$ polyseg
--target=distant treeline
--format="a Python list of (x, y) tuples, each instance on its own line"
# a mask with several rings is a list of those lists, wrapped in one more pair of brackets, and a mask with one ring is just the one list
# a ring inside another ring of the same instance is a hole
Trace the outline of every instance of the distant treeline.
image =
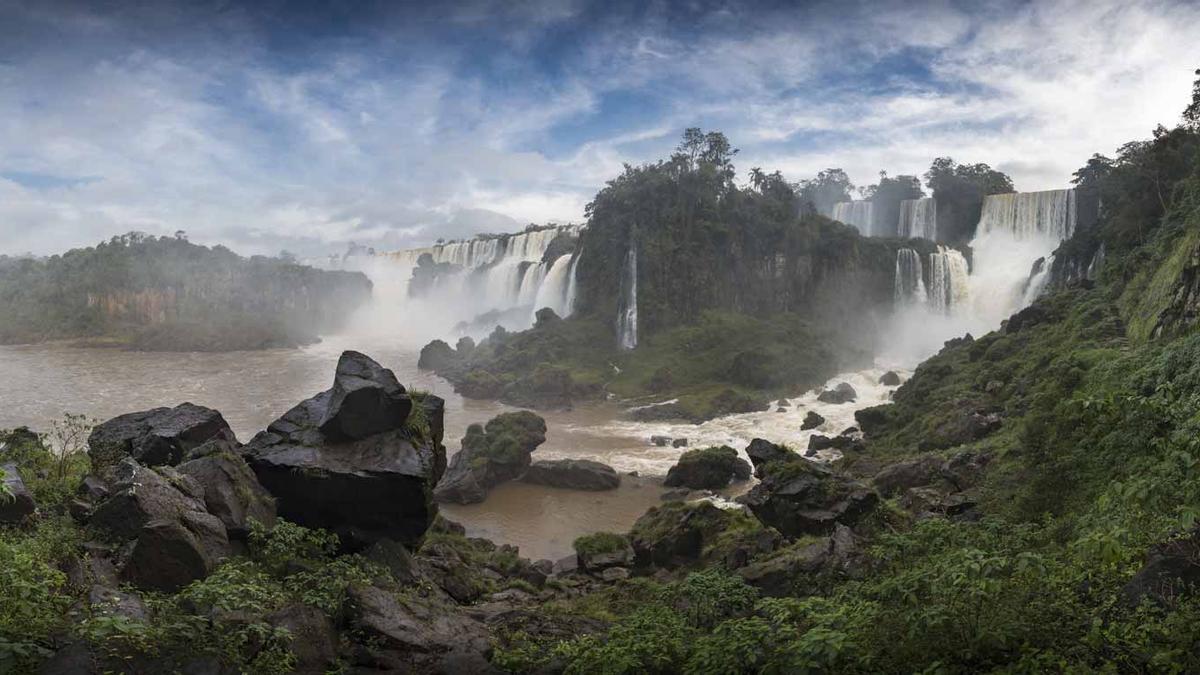
[(14, 258), (0, 255), (0, 344), (16, 344), (68, 339), (98, 339), (138, 349), (162, 351), (221, 351), (298, 345), (316, 341), (319, 334), (337, 329), (371, 295), (371, 282), (360, 273), (317, 270), (284, 258), (242, 257), (221, 245), (210, 248), (188, 242), (184, 236), (157, 237), (132, 232), (93, 246), (45, 258)]

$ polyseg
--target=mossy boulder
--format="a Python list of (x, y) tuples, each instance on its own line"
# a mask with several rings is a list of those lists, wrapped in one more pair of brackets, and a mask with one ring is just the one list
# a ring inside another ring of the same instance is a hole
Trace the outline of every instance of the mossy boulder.
[(470, 426), (462, 440), (461, 449), (451, 460), (442, 479), (434, 489), (434, 497), (439, 501), (465, 504), (481, 502), (486, 498), (488, 491), (500, 483), (520, 477), (531, 463), (531, 453), (545, 441), (546, 425), (542, 417), (527, 411), (500, 414), (488, 421), (486, 426), (475, 424)]
[(684, 453), (669, 471), (663, 485), (670, 487), (686, 487), (692, 489), (722, 489), (735, 480), (747, 480), (751, 474), (751, 465), (739, 457), (737, 451), (727, 446), (719, 446), (690, 450)]
[(622, 535), (604, 532), (581, 536), (572, 543), (577, 555), (578, 566), (582, 569), (591, 573), (614, 567), (628, 567), (634, 563), (634, 551), (628, 538)]
[(762, 467), (762, 480), (738, 500), (750, 508), (760, 521), (777, 529), (786, 536), (794, 538), (810, 535), (829, 534), (839, 524), (852, 527), (873, 510), (879, 501), (878, 495), (866, 486), (856, 481), (803, 458), (796, 457), (787, 460), (770, 462)]

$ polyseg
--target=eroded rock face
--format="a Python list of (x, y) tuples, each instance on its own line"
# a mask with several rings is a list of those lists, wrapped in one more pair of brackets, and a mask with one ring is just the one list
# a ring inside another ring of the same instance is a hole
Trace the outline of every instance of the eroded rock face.
[(620, 485), (620, 478), (614, 469), (602, 463), (589, 460), (563, 459), (559, 460), (541, 460), (531, 463), (520, 480), (524, 482), (561, 488), (590, 491), (600, 491), (614, 489)]
[[(345, 548), (357, 551), (384, 537), (415, 547), (437, 513), (430, 496), (445, 464), (444, 451), (434, 439), (405, 425), (413, 402), (396, 382), (393, 374), (358, 352), (346, 352), (340, 360), (334, 387), (295, 406), (249, 442), (241, 453), (261, 484), (275, 498), (278, 515), (307, 527), (327, 529), (338, 534)], [(431, 437), (441, 432), (441, 401), (428, 394), (422, 401)]]
[(36, 511), (36, 504), (32, 495), (24, 483), (16, 465), (12, 463), (0, 465), (0, 480), (4, 488), (0, 491), (0, 523), (17, 523)]
[(668, 472), (664, 485), (668, 487), (686, 487), (692, 489), (719, 489), (725, 487), (734, 480), (747, 480), (751, 474), (751, 467), (746, 461), (740, 458), (735, 450), (726, 446), (721, 446), (692, 450), (684, 453), (677, 462)]
[(788, 538), (832, 533), (838, 523), (851, 527), (872, 510), (878, 502), (878, 494), (856, 481), (834, 473), (820, 465), (801, 458), (772, 462), (762, 467), (762, 481), (737, 500), (750, 508), (757, 518), (765, 524), (774, 527)]
[(213, 439), (222, 439), (236, 443), (236, 436), (218, 411), (190, 403), (184, 403), (172, 408), (161, 408), (125, 414), (111, 419), (94, 428), (88, 439), (89, 453), (95, 466), (111, 465), (127, 455), (144, 466), (175, 465), (183, 461), (190, 451)]
[(441, 481), (437, 485), (434, 495), (438, 501), (465, 504), (482, 502), (491, 489), (500, 483), (520, 477), (531, 464), (531, 453), (545, 441), (546, 425), (542, 417), (527, 411), (497, 415), (484, 426), (476, 424), (470, 426), (462, 440), (461, 450), (452, 458)]

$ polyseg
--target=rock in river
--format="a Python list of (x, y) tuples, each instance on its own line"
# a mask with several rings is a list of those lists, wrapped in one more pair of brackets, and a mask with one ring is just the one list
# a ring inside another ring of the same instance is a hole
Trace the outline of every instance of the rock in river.
[(570, 489), (596, 491), (615, 489), (620, 485), (620, 478), (610, 466), (595, 461), (579, 459), (561, 459), (559, 460), (540, 460), (532, 463), (521, 478), (523, 482)]
[(746, 461), (740, 458), (735, 450), (727, 446), (720, 446), (691, 450), (684, 453), (669, 471), (664, 485), (668, 487), (686, 487), (692, 489), (718, 489), (726, 487), (733, 480), (747, 480), (751, 474), (751, 467)]
[(528, 410), (497, 415), (484, 426), (474, 424), (470, 426), (462, 440), (461, 450), (453, 457), (441, 482), (437, 485), (434, 495), (438, 501), (465, 504), (482, 502), (491, 489), (500, 483), (520, 477), (531, 464), (531, 453), (545, 441), (546, 427), (544, 419)]

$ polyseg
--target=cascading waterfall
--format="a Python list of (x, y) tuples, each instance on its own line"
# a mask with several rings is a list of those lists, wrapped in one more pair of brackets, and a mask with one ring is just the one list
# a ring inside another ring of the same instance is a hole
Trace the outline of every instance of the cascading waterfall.
[(618, 307), (617, 327), (618, 347), (624, 350), (630, 350), (636, 348), (638, 340), (637, 278), (638, 268), (637, 251), (635, 246), (632, 242), (626, 255), (625, 266), (625, 272), (622, 277), (620, 303)]
[(833, 210), (833, 219), (855, 227), (863, 236), (872, 236), (874, 232), (874, 202), (869, 200), (856, 200), (847, 202), (841, 202), (834, 205)]
[(534, 304), (534, 312), (541, 308), (548, 307), (561, 316), (569, 314), (568, 293), (571, 285), (570, 276), (574, 268), (574, 256), (568, 254), (558, 257), (554, 262), (538, 287)]
[(577, 268), (579, 261), (582, 256), (582, 249), (572, 257), (571, 266), (568, 275), (568, 279), (566, 292), (566, 296), (564, 301), (562, 315), (567, 316), (573, 314), (577, 293), (578, 286), (577, 279)]
[(1074, 234), (1077, 216), (1076, 192), (1072, 189), (990, 195), (984, 198), (980, 221), (976, 231), (977, 236), (999, 231), (1009, 233), (1014, 239), (1021, 240), (1037, 237), (1046, 237), (1060, 242)]
[(917, 199), (905, 200), (900, 201), (900, 212), (897, 231), (898, 236), (904, 238), (924, 238), (935, 242), (937, 237), (936, 212), (936, 201), (931, 197)]
[(927, 299), (927, 294), (923, 276), (923, 268), (920, 256), (914, 249), (902, 248), (897, 251), (895, 275), (895, 297), (897, 305), (903, 305), (911, 303), (925, 303)]
[(961, 252), (955, 249), (943, 246), (939, 246), (937, 251), (930, 254), (930, 285), (928, 293), (930, 307), (936, 312), (949, 315), (958, 307), (963, 305), (968, 297), (968, 285), (969, 269), (965, 258)]

